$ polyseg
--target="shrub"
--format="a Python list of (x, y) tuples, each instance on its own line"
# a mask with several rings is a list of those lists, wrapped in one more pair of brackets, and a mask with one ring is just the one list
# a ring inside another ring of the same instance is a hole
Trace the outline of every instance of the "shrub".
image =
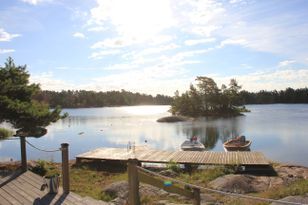
[(41, 176), (45, 176), (48, 177), (56, 175), (59, 175), (59, 171), (57, 167), (52, 163), (44, 160), (38, 160), (37, 163), (37, 165), (30, 170), (37, 174)]
[(13, 135), (13, 131), (3, 128), (0, 128), (0, 139), (8, 138), (9, 137)]
[(170, 170), (174, 171), (172, 172), (177, 172), (177, 173), (181, 171), (180, 167), (179, 166), (176, 162), (172, 161), (169, 161), (167, 165), (167, 169)]

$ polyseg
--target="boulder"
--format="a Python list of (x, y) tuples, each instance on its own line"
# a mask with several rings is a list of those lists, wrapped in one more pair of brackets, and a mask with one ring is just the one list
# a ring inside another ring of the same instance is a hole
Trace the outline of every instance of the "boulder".
[(276, 167), (275, 168), (276, 173), (277, 171), (278, 176), (279, 176), (285, 180), (289, 180), (293, 181), (297, 179), (308, 179), (308, 168), (306, 167), (300, 166), (284, 165), (280, 165)]
[[(291, 202), (303, 204), (308, 204), (308, 194), (304, 195), (306, 196), (289, 196), (282, 199), (280, 200)], [(270, 204), (272, 205), (285, 205), (285, 203), (274, 202), (272, 203)]]
[(244, 193), (259, 192), (267, 190), (267, 189), (277, 187), (284, 184), (285, 183), (281, 178), (277, 177), (258, 176), (248, 175), (237, 175), (231, 174), (233, 175), (226, 175), (218, 178), (210, 182), (209, 185), (211, 188), (229, 192), (239, 193), (244, 194)]
[(118, 198), (127, 198), (128, 194), (128, 182), (126, 181), (120, 181), (111, 184), (104, 188), (103, 191), (104, 192), (109, 195)]
[(163, 117), (158, 119), (157, 122), (176, 122), (187, 121), (189, 118), (181, 116), (166, 116), (168, 117)]

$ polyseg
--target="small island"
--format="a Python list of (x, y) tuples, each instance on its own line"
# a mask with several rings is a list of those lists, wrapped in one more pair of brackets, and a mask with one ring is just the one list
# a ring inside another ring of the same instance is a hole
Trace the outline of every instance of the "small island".
[(196, 88), (193, 84), (190, 85), (190, 89), (181, 95), (176, 90), (175, 94), (174, 99), (171, 105), (171, 113), (176, 116), (199, 117), (211, 116), (228, 117), (242, 115), (241, 112), (248, 111), (244, 106), (244, 102), (240, 96), (239, 92), (241, 87), (235, 79), (231, 79), (228, 87), (223, 84), (220, 90), (215, 81), (211, 78), (203, 76), (199, 76), (196, 78), (197, 84)]

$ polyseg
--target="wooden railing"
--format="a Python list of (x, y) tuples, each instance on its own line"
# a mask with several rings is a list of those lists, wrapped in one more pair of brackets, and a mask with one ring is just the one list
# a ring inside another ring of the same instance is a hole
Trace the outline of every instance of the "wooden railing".
[(200, 205), (200, 189), (199, 189), (195, 187), (190, 187), (186, 185), (180, 184), (173, 181), (166, 181), (158, 176), (145, 171), (144, 169), (138, 166), (140, 164), (137, 159), (129, 159), (128, 162), (128, 176), (129, 190), (129, 194), (128, 199), (129, 205), (140, 205), (139, 186), (139, 182), (145, 183), (156, 187), (164, 190), (171, 193), (175, 193), (192, 199), (194, 205)]

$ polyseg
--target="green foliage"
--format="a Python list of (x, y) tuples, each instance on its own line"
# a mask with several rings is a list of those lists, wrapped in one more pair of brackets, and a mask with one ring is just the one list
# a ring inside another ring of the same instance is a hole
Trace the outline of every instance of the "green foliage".
[(37, 163), (37, 165), (31, 169), (31, 171), (41, 176), (52, 177), (50, 176), (60, 175), (60, 173), (58, 169), (55, 165), (56, 164), (43, 160), (39, 160), (35, 163)]
[(300, 89), (287, 88), (287, 89), (279, 91), (275, 90), (273, 91), (266, 91), (262, 90), (258, 92), (254, 93), (246, 91), (242, 91), (239, 93), (245, 104), (262, 104), (283, 103), (308, 103), (308, 88), (298, 88)]
[(166, 166), (167, 166), (167, 169), (175, 172), (179, 173), (181, 170), (180, 166), (175, 162), (173, 161), (169, 161)]
[(29, 130), (33, 129), (37, 127), (44, 127), (48, 125), (52, 122), (54, 122), (61, 118), (60, 111), (62, 110), (58, 107), (50, 111), (48, 105), (37, 101), (33, 99), (33, 96), (39, 92), (40, 88), (38, 84), (29, 84), (29, 76), (30, 76), (26, 70), (26, 66), (16, 66), (12, 58), (8, 58), (6, 63), (4, 67), (0, 67), (0, 111), (1, 109), (0, 117), (0, 121), (7, 121), (11, 123), (16, 129), (23, 128)]
[(13, 135), (13, 131), (3, 128), (0, 128), (0, 139), (8, 138), (9, 137)]
[(124, 90), (118, 91), (99, 92), (91, 91), (87, 91), (83, 90), (75, 91), (68, 90), (59, 92), (53, 91), (42, 91), (38, 93), (34, 96), (37, 100), (46, 102), (52, 107), (59, 105), (65, 108), (93, 107), (115, 106), (132, 105), (166, 105), (170, 105), (172, 101), (172, 97), (161, 95), (157, 95), (154, 97), (150, 95), (129, 92)]
[(175, 92), (174, 100), (172, 104), (171, 111), (173, 114), (180, 115), (196, 117), (200, 116), (219, 115), (217, 116), (226, 115), (226, 116), (233, 115), (240, 115), (240, 110), (235, 107), (243, 104), (239, 92), (241, 88), (235, 79), (231, 79), (230, 82), (229, 87), (224, 86), (223, 84), (222, 89), (218, 89), (218, 87), (214, 80), (210, 78), (202, 76), (198, 76), (196, 79), (197, 83), (197, 88), (190, 84), (190, 89), (184, 93), (180, 96), (177, 90), (176, 94)]
[(234, 169), (232, 167), (220, 166), (216, 166), (214, 167), (210, 167), (204, 170), (205, 169), (196, 170), (189, 175), (190, 174), (185, 173), (181, 174), (179, 178), (182, 179), (183, 179), (187, 182), (195, 184), (206, 184), (211, 181), (221, 176), (234, 173)]
[(111, 201), (117, 197), (115, 194), (105, 193), (107, 192), (102, 191), (100, 194), (99, 199), (107, 202)]
[(115, 182), (124, 180), (127, 181), (127, 173), (120, 173), (118, 172), (114, 173), (107, 171), (97, 170), (93, 170), (86, 166), (82, 167), (84, 168), (72, 167), (70, 170), (70, 180), (71, 190), (76, 193), (82, 196), (89, 196), (95, 198), (95, 199), (104, 200), (108, 201), (113, 199), (114, 196), (113, 196), (102, 191), (103, 188)]
[(300, 179), (298, 180), (293, 182), (287, 186), (282, 186), (278, 188), (273, 188), (266, 191), (257, 195), (262, 197), (275, 199), (279, 199), (292, 195), (306, 195), (304, 194), (308, 193), (308, 180), (306, 179)]

